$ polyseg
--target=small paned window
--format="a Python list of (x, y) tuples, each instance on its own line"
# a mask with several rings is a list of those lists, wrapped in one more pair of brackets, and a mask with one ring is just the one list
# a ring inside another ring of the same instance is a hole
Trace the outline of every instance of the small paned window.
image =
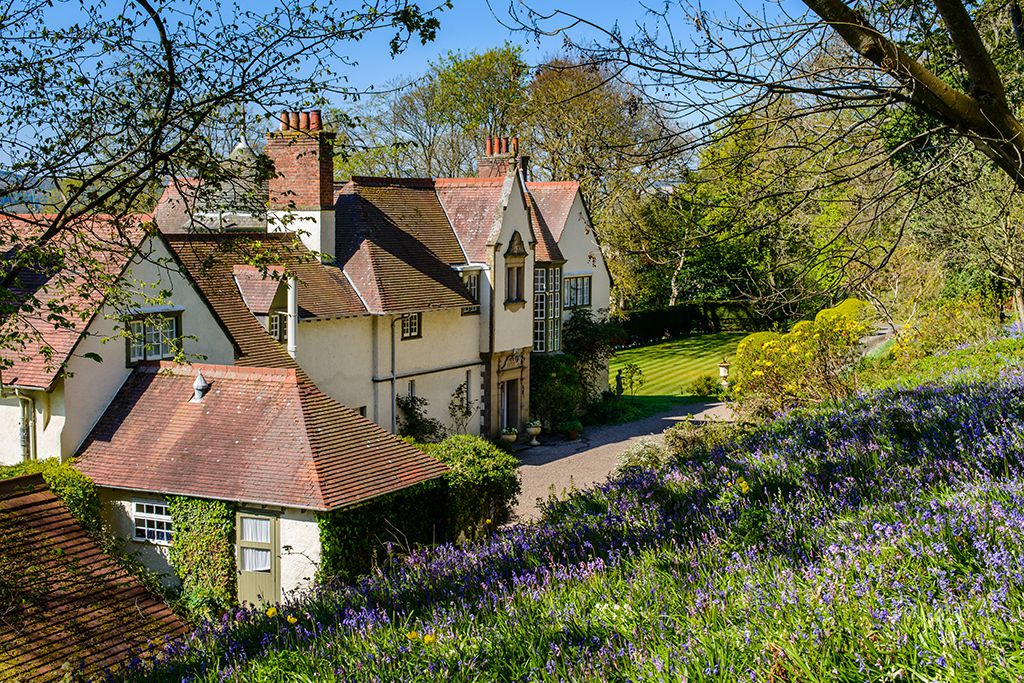
[(403, 340), (421, 338), (421, 333), (422, 313), (403, 314), (401, 325), (401, 337)]
[(468, 315), (480, 313), (480, 273), (476, 271), (464, 274), (463, 281), (473, 300), (478, 305), (462, 307), (462, 315)]
[(564, 306), (567, 310), (572, 308), (590, 306), (591, 304), (591, 288), (592, 276), (577, 276), (564, 278)]
[(150, 501), (132, 501), (132, 516), (134, 528), (133, 537), (135, 541), (146, 541), (166, 545), (171, 543), (173, 535), (173, 526), (167, 503)]
[(178, 314), (167, 316), (149, 316), (128, 321), (127, 328), (129, 335), (127, 341), (127, 356), (129, 364), (150, 360), (162, 360), (175, 358), (180, 336), (179, 322), (180, 318)]
[(287, 320), (287, 313), (271, 313), (269, 316), (269, 331), (271, 336), (283, 344), (287, 344), (287, 333), (288, 329)]
[(239, 520), (241, 524), (240, 535), (240, 571), (268, 573), (272, 571), (271, 528), (271, 520), (268, 518), (241, 516)]

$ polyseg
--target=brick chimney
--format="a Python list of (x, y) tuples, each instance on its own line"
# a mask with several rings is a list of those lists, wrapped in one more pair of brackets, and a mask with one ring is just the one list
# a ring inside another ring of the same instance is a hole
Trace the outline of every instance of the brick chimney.
[(519, 154), (519, 137), (506, 138), (508, 137), (488, 137), (485, 143), (484, 155), (478, 157), (478, 177), (485, 178), (504, 177), (513, 168), (518, 168), (523, 176), (523, 181), (527, 180), (527, 173), (529, 157)]
[(281, 112), (279, 130), (267, 134), (266, 154), (274, 163), (275, 175), (269, 182), (268, 229), (273, 232), (286, 231), (300, 232), (303, 243), (311, 250), (330, 256), (335, 256), (335, 237), (333, 163), (332, 147), (335, 134), (324, 130), (320, 110), (298, 112)]

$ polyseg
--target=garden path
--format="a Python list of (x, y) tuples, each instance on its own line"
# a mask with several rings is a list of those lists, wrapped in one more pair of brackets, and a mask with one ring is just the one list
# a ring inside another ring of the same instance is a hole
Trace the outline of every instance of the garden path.
[(540, 437), (541, 445), (519, 451), (522, 491), (517, 502), (515, 513), (520, 521), (529, 521), (538, 518), (537, 498), (546, 499), (552, 488), (559, 494), (573, 486), (583, 488), (604, 481), (618, 464), (618, 456), (626, 447), (645, 437), (662, 441), (664, 430), (682, 420), (731, 420), (733, 414), (725, 404), (715, 401), (680, 404), (671, 410), (629, 423), (588, 427), (580, 439), (573, 441)]

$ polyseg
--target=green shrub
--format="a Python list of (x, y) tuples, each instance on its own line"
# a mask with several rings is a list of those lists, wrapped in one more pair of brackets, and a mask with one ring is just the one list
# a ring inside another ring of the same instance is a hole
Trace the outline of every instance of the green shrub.
[(710, 375), (702, 375), (692, 382), (688, 389), (681, 392), (696, 396), (709, 397), (718, 396), (722, 389), (722, 386), (719, 380)]
[(978, 297), (941, 301), (935, 303), (923, 311), (899, 332), (892, 353), (897, 364), (905, 365), (934, 354), (992, 339), (996, 332), (998, 309), (990, 300)]
[(399, 435), (411, 437), (419, 442), (436, 442), (444, 438), (445, 430), (440, 421), (426, 416), (426, 408), (429, 403), (427, 399), (416, 396), (399, 396), (395, 399), (400, 418), (398, 428)]
[(708, 455), (713, 448), (737, 441), (749, 430), (748, 426), (739, 423), (719, 421), (697, 423), (682, 420), (665, 431), (665, 448), (673, 458), (685, 461), (702, 459)]
[(628, 447), (621, 452), (618, 458), (617, 472), (622, 473), (632, 468), (651, 469), (658, 469), (667, 463), (670, 457), (668, 450), (651, 439), (643, 438)]
[(583, 425), (580, 420), (576, 419), (564, 421), (559, 426), (560, 431), (568, 435), (573, 433), (578, 434), (582, 432)]
[(532, 355), (530, 371), (530, 406), (532, 414), (543, 422), (545, 427), (550, 429), (567, 420), (575, 419), (580, 412), (583, 399), (579, 373), (575, 366), (573, 357), (566, 354), (558, 355)]
[(433, 480), (372, 500), (360, 506), (320, 513), (318, 519), (321, 548), (320, 580), (326, 582), (337, 580), (349, 581), (380, 565), (397, 554), (406, 553), (422, 545), (450, 540), (446, 516), (447, 491), (442, 481)]
[(174, 531), (173, 542), (169, 548), (169, 561), (182, 584), (181, 601), (188, 614), (198, 619), (215, 617), (235, 604), (236, 597), (235, 526), (235, 505), (227, 502), (170, 495), (167, 500)]
[(869, 331), (866, 323), (866, 303), (848, 300), (838, 307), (820, 311), (813, 321), (801, 321), (795, 324), (788, 333), (764, 332), (751, 335), (740, 342), (733, 365), (734, 380), (729, 388), (744, 416), (761, 419), (791, 407), (842, 399), (856, 390), (856, 375), (853, 371), (858, 357), (860, 339)]
[(604, 317), (595, 317), (589, 308), (577, 308), (563, 326), (562, 335), (563, 348), (571, 349), (573, 365), (578, 372), (581, 392), (581, 399), (584, 404), (589, 404), (600, 400), (602, 392), (607, 388), (607, 379), (608, 365), (617, 344), (625, 340), (625, 333), (622, 327)]
[(0, 479), (7, 479), (28, 474), (41, 473), (48, 486), (86, 530), (96, 536), (102, 528), (100, 501), (94, 483), (86, 476), (74, 468), (71, 461), (61, 463), (54, 458), (37, 461), (20, 463), (16, 465), (0, 467)]
[(450, 468), (445, 478), (448, 486), (450, 530), (458, 539), (475, 539), (511, 518), (513, 507), (521, 488), (517, 459), (488, 441), (479, 437), (468, 435), (456, 435), (444, 440), (431, 454)]

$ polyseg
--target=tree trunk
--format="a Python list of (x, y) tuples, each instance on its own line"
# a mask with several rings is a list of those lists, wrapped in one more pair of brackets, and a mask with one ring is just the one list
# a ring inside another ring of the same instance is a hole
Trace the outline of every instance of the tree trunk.
[(669, 307), (676, 306), (678, 303), (682, 293), (682, 284), (680, 281), (681, 273), (685, 263), (685, 257), (686, 253), (685, 250), (680, 253), (678, 262), (673, 272), (670, 286), (671, 288), (669, 302)]
[(1019, 279), (1015, 281), (1013, 288), (1013, 302), (1018, 325), (1024, 325), (1024, 283)]

